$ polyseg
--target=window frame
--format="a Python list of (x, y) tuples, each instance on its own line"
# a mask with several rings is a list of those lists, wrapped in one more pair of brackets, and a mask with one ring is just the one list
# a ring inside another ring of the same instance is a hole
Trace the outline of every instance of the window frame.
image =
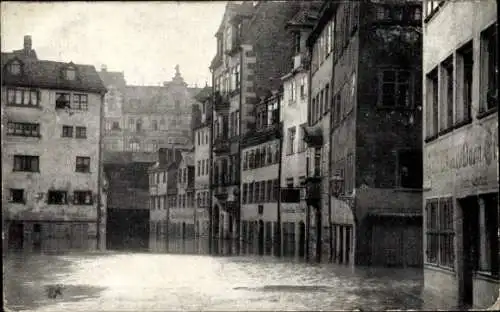
[[(75, 190), (73, 193), (73, 204), (76, 205), (93, 205), (94, 203), (92, 191), (88, 190)], [(81, 198), (82, 195), (85, 198), (82, 200), (80, 200)], [(87, 195), (89, 199), (87, 203), (87, 201), (86, 199)]]
[(91, 157), (85, 156), (76, 156), (75, 163), (75, 172), (82, 173), (91, 173), (90, 169), (91, 165)]
[[(8, 106), (28, 107), (35, 108), (40, 107), (40, 91), (36, 89), (30, 88), (8, 88), (6, 93), (7, 93), (6, 101)], [(29, 99), (26, 103), (26, 93), (29, 93)], [(20, 102), (17, 101), (18, 97), (20, 98)], [(35, 98), (35, 101), (32, 100)]]
[[(38, 123), (16, 122), (12, 121), (8, 121), (7, 126), (7, 135), (12, 136), (33, 137), (41, 137), (40, 130), (40, 124)], [(19, 127), (21, 132), (16, 133), (16, 129), (17, 131)], [(32, 133), (35, 132), (35, 134)]]
[[(378, 69), (377, 77), (378, 75), (377, 102), (377, 107), (381, 109), (409, 110), (413, 110), (415, 103), (414, 87), (416, 74), (413, 70), (409, 68), (387, 67), (382, 67)], [(407, 85), (408, 105), (398, 105), (398, 93), (400, 85)], [(393, 85), (394, 91), (392, 95), (394, 99), (394, 106), (387, 105), (384, 101), (385, 94), (384, 89), (384, 85)], [(384, 80), (384, 72), (394, 72), (394, 81), (388, 81)], [(401, 72), (405, 72), (408, 74), (408, 78), (407, 83), (400, 82), (399, 78)]]
[[(13, 171), (16, 172), (40, 172), (40, 163), (39, 156), (31, 155), (20, 155), (18, 154), (13, 156)], [(17, 167), (16, 162), (21, 163), (20, 166), (22, 168), (16, 169), (16, 167)], [(37, 166), (33, 166), (33, 161), (35, 161), (36, 165)], [(36, 167), (37, 168), (32, 168), (32, 167)], [(28, 165), (29, 162), (29, 167)]]

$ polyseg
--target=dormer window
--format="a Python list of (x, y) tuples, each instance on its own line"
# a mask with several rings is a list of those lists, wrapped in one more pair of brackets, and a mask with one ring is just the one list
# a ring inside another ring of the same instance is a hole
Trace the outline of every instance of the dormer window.
[(64, 78), (68, 80), (75, 80), (76, 78), (76, 69), (72, 66), (68, 66), (64, 71)]
[(21, 67), (22, 65), (20, 61), (16, 60), (14, 60), (8, 65), (8, 69), (10, 73), (10, 74), (15, 75), (20, 75), (21, 73)]

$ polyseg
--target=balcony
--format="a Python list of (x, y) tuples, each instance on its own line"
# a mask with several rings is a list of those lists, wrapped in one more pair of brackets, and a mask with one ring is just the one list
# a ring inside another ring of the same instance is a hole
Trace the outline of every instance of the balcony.
[(317, 207), (319, 207), (321, 196), (322, 177), (318, 175), (313, 175), (315, 176), (309, 177), (306, 180), (306, 194), (305, 198), (307, 205)]
[(230, 103), (229, 98), (227, 94), (222, 94), (221, 92), (217, 91), (214, 96), (214, 111), (219, 112), (226, 112), (228, 111), (230, 107)]
[(215, 139), (214, 141), (213, 148), (213, 152), (217, 155), (228, 153), (230, 152), (230, 143), (228, 139), (224, 136), (222, 136), (220, 137)]

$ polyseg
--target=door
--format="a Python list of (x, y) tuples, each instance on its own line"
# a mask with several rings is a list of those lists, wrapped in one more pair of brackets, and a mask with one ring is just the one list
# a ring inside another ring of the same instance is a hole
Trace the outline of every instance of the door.
[(264, 234), (264, 222), (261, 220), (259, 220), (258, 225), (258, 249), (259, 255), (263, 255), (264, 253), (264, 243), (265, 239)]
[(8, 235), (8, 249), (14, 251), (19, 251), (23, 249), (24, 237), (24, 227), (23, 223), (16, 221), (14, 221), (10, 223)]
[(299, 251), (299, 256), (300, 258), (304, 258), (305, 256), (305, 244), (306, 234), (305, 223), (302, 221), (300, 221), (299, 226), (299, 247), (298, 245)]
[(462, 235), (462, 248), (463, 252), (462, 256), (463, 266), (463, 271), (461, 303), (464, 307), (471, 307), (473, 303), (473, 274), (478, 265), (478, 245), (479, 236), (478, 238), (479, 228), (479, 206), (476, 197), (471, 197), (460, 200), (460, 205), (462, 209), (463, 218)]
[(42, 242), (41, 235), (41, 224), (37, 223), (36, 222), (33, 226), (33, 251), (38, 253), (41, 252), (41, 246)]

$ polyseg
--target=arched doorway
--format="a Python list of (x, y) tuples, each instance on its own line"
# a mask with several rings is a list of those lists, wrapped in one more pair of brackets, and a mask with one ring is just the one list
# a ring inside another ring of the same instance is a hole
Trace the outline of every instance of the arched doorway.
[(299, 235), (298, 241), (299, 247), (298, 246), (299, 252), (299, 256), (300, 258), (304, 258), (305, 256), (305, 246), (306, 232), (305, 223), (302, 221), (300, 221), (299, 226), (298, 236)]
[(261, 220), (259, 220), (258, 223), (258, 249), (259, 255), (263, 255), (264, 253), (264, 222)]

